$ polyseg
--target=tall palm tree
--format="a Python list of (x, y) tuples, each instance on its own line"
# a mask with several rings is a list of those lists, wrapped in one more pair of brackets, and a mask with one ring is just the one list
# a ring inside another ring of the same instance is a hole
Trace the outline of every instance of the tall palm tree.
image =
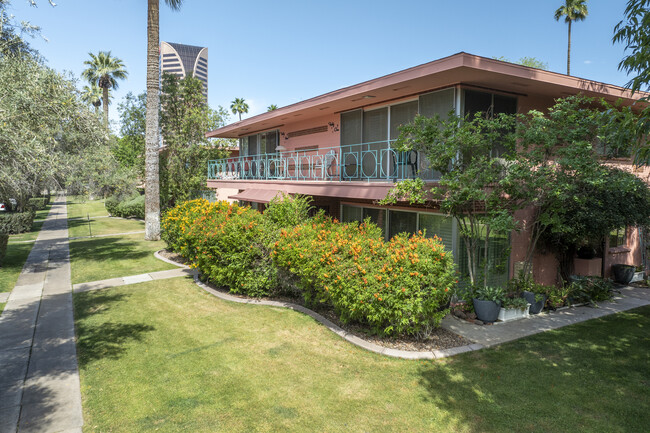
[(97, 55), (89, 53), (91, 59), (83, 63), (89, 67), (82, 72), (81, 76), (91, 84), (95, 84), (102, 89), (102, 95), (104, 118), (104, 124), (108, 129), (108, 110), (109, 88), (118, 89), (117, 79), (126, 79), (128, 75), (122, 60), (111, 56), (111, 52), (100, 51)]
[(98, 110), (102, 103), (102, 90), (96, 84), (92, 84), (83, 87), (81, 95), (82, 101), (90, 105), (94, 106), (95, 114), (98, 114)]
[(276, 104), (272, 104), (268, 106), (267, 109), (268, 112), (273, 111), (278, 109), (278, 106)]
[(565, 21), (568, 25), (568, 40), (567, 63), (567, 75), (570, 75), (570, 62), (571, 40), (571, 27), (573, 21), (582, 21), (587, 17), (588, 13), (586, 2), (586, 0), (565, 0), (565, 4), (556, 10), (554, 17), (558, 22), (564, 15)]
[(230, 107), (233, 114), (237, 114), (239, 115), (239, 119), (241, 122), (241, 114), (244, 113), (248, 113), (249, 107), (249, 106), (245, 101), (243, 98), (234, 98), (236, 99), (232, 102)]
[[(145, 131), (145, 240), (160, 240), (160, 207), (159, 184), (159, 95), (160, 85), (159, 78), (160, 74), (159, 65), (159, 0), (148, 0), (147, 39), (147, 70), (146, 85), (147, 93)], [(164, 0), (171, 9), (179, 10), (183, 0)]]

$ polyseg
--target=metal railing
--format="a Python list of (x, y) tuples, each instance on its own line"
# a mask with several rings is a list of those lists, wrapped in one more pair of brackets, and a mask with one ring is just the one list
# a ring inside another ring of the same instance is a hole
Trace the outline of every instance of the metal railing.
[(285, 180), (308, 181), (394, 181), (419, 177), (426, 180), (435, 180), (439, 178), (438, 173), (428, 167), (428, 162), (422, 153), (414, 151), (402, 152), (391, 148), (392, 141), (380, 141), (360, 144), (279, 152), (208, 161), (208, 180)]

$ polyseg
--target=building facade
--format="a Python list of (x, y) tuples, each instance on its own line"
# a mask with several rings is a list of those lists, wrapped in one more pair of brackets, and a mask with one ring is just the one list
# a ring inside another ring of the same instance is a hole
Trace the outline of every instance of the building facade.
[[(209, 164), (207, 186), (213, 188), (233, 188), (240, 191), (230, 197), (261, 208), (279, 193), (311, 195), (315, 205), (343, 221), (360, 221), (368, 217), (384, 230), (387, 239), (400, 232), (425, 230), (428, 236), (438, 235), (453, 254), (462, 274), (468, 265), (456, 221), (429, 207), (400, 203), (395, 206), (381, 206), (377, 204), (398, 181), (418, 176), (432, 185), (438, 180), (438, 173), (430, 169), (425, 156), (416, 152), (399, 152), (391, 148), (391, 143), (399, 136), (399, 126), (408, 123), (418, 114), (444, 116), (451, 111), (463, 115), (479, 112), (504, 113), (526, 113), (532, 109), (545, 110), (558, 98), (579, 94), (631, 105), (637, 100), (627, 90), (620, 87), (463, 53), (451, 56), (332, 92), (237, 122), (208, 133), (210, 137), (238, 138), (241, 143), (239, 157), (213, 161)], [(513, 276), (524, 259), (529, 234), (523, 231), (491, 240), (494, 254), (489, 284), (500, 285)], [(643, 250), (637, 230), (626, 230), (624, 244), (609, 249), (603, 259), (607, 276), (612, 263), (640, 264)], [(557, 264), (552, 256), (538, 254), (533, 261), (534, 277), (539, 282), (552, 285), (557, 279)], [(516, 215), (521, 220), (528, 218), (525, 210)], [(628, 161), (619, 161), (624, 166), (632, 166)], [(637, 174), (647, 178), (647, 172)]]
[(208, 48), (168, 42), (161, 42), (160, 49), (161, 69), (161, 73), (168, 73), (183, 78), (190, 74), (200, 80), (203, 85), (203, 94), (207, 102), (208, 92)]

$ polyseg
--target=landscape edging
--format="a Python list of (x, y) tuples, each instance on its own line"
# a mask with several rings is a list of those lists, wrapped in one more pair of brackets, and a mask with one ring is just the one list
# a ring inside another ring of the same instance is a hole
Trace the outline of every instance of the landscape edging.
[[(200, 281), (198, 274), (194, 274), (194, 282), (205, 291), (223, 300), (243, 304), (252, 304), (284, 308), (300, 312), (311, 317), (345, 340), (354, 345), (369, 351), (390, 357), (415, 360), (422, 359), (437, 359), (444, 358), (466, 352), (482, 349), (484, 347), (479, 344), (473, 344), (446, 349), (435, 350), (431, 351), (412, 351), (388, 348), (384, 347), (363, 339), (353, 334), (346, 331), (323, 316), (303, 306), (283, 301), (272, 301), (250, 298), (244, 298), (225, 293), (212, 287), (204, 282)], [(158, 251), (153, 254), (157, 258), (168, 263), (181, 267), (188, 268), (187, 266), (162, 257)]]

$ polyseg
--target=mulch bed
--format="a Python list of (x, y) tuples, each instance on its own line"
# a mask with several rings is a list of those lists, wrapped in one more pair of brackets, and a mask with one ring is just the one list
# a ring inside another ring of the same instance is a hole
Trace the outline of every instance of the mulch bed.
[[(435, 328), (426, 339), (418, 339), (414, 337), (403, 336), (399, 337), (381, 337), (371, 334), (364, 328), (360, 324), (350, 323), (345, 324), (340, 321), (332, 309), (322, 305), (316, 307), (312, 306), (307, 306), (302, 298), (284, 297), (276, 297), (272, 298), (259, 298), (263, 300), (288, 302), (309, 308), (323, 316), (343, 329), (347, 332), (365, 340), (383, 347), (402, 350), (417, 351), (424, 351), (441, 350), (468, 345), (474, 343), (473, 342), (454, 333), (442, 328)], [(184, 264), (189, 264), (185, 259), (178, 254), (167, 250), (163, 250), (158, 253), (167, 259)], [(216, 287), (208, 282), (204, 282), (214, 289), (242, 299), (253, 299), (249, 297), (235, 294), (233, 294), (224, 288)]]

